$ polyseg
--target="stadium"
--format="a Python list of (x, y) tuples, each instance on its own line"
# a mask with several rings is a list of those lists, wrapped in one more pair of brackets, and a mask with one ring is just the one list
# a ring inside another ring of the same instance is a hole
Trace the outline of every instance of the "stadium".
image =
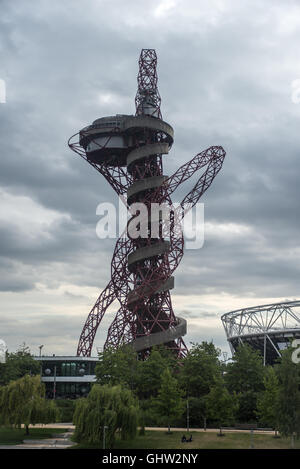
[(232, 354), (236, 351), (237, 347), (241, 344), (248, 344), (255, 349), (260, 351), (263, 357), (264, 364), (274, 364), (277, 358), (281, 356), (281, 351), (287, 347), (293, 339), (300, 339), (300, 301), (285, 302), (256, 306), (233, 311), (224, 314), (221, 318)]

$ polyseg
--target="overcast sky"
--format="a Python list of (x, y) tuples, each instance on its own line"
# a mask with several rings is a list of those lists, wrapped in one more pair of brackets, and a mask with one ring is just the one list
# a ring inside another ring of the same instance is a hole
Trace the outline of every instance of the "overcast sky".
[[(300, 89), (300, 6), (297, 0), (127, 0), (0, 0), (0, 79), (6, 83), (6, 103), (0, 103), (1, 126), (0, 131), (0, 308), (1, 320), (0, 335), (12, 352), (24, 341), (36, 355), (40, 344), (45, 354), (75, 354), (80, 333), (89, 311), (110, 278), (110, 261), (116, 240), (99, 240), (96, 235), (96, 207), (101, 202), (118, 200), (106, 181), (87, 163), (68, 148), (67, 139), (96, 118), (117, 113), (133, 114), (139, 53), (142, 48), (155, 48), (158, 56), (159, 89), (162, 99), (162, 117), (175, 128), (175, 143), (166, 159), (164, 173), (169, 175), (199, 152), (212, 145), (222, 145), (227, 153), (223, 168), (201, 201), (205, 203), (205, 242), (202, 249), (187, 251), (175, 275), (175, 286), (172, 296), (175, 313), (189, 320), (186, 343), (211, 340), (225, 352), (228, 348), (220, 317), (224, 313), (234, 309), (277, 301), (298, 299), (300, 265), (299, 222), (299, 159)], [(97, 333), (94, 352), (104, 344), (108, 327), (118, 307), (114, 303)], [(190, 181), (185, 187), (186, 192), (192, 187)]]

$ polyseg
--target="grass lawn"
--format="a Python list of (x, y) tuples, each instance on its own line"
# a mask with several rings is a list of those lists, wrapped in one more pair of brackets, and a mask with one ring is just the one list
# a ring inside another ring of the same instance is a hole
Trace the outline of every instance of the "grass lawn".
[[(203, 449), (250, 449), (251, 439), (250, 433), (226, 433), (224, 437), (217, 436), (217, 432), (192, 432), (193, 440), (191, 443), (181, 443), (182, 432), (175, 431), (169, 435), (162, 431), (146, 431), (145, 436), (137, 436), (134, 440), (124, 441), (117, 439), (115, 449)], [(254, 434), (253, 441), (255, 449), (287, 449), (291, 448), (290, 439), (282, 438), (274, 438), (273, 435), (265, 434)], [(72, 448), (101, 448), (101, 443), (98, 447), (82, 443)], [(295, 448), (300, 448), (300, 441), (295, 441)]]
[(22, 443), (24, 439), (36, 439), (51, 438), (53, 433), (63, 433), (67, 431), (64, 429), (52, 428), (36, 428), (30, 427), (29, 431), (29, 435), (26, 435), (24, 428), (18, 429), (10, 427), (0, 427), (0, 445), (13, 445)]

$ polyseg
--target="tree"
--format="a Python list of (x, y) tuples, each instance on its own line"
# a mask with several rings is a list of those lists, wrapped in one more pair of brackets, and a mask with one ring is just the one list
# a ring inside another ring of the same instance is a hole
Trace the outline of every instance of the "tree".
[(257, 419), (256, 411), (257, 399), (258, 395), (264, 388), (263, 382), (264, 372), (264, 367), (260, 353), (252, 348), (247, 344), (243, 344), (238, 347), (234, 355), (231, 363), (228, 363), (226, 367), (225, 380), (226, 385), (230, 393), (236, 393), (238, 397), (239, 405), (237, 416), (240, 421), (245, 422)]
[(40, 370), (40, 364), (35, 360), (31, 354), (29, 347), (28, 348), (24, 342), (18, 349), (15, 353), (6, 353), (6, 363), (0, 363), (0, 385), (6, 385), (10, 382), (18, 379), (28, 374), (34, 375), (39, 374)]
[(274, 368), (272, 367), (267, 367), (265, 373), (264, 380), (264, 390), (258, 395), (257, 404), (257, 414), (260, 421), (265, 425), (275, 429), (276, 433), (278, 428), (278, 420), (277, 411), (278, 403), (279, 381)]
[(206, 398), (206, 403), (208, 418), (215, 421), (219, 424), (220, 431), (220, 435), (222, 435), (222, 426), (227, 423), (233, 420), (235, 415), (236, 409), (236, 399), (235, 395), (230, 395), (221, 376), (216, 378), (215, 382)]
[(160, 347), (153, 347), (149, 356), (146, 361), (141, 361), (138, 371), (137, 386), (137, 391), (139, 398), (144, 399), (157, 396), (159, 390), (161, 385), (161, 378), (164, 371), (168, 368), (173, 371), (177, 365), (176, 361), (175, 356), (168, 351), (164, 350)]
[(213, 343), (202, 342), (201, 344), (194, 344), (188, 354), (183, 361), (183, 365), (180, 370), (178, 378), (180, 385), (185, 391), (188, 397), (193, 397), (200, 398), (208, 394), (212, 385), (214, 384), (215, 378), (220, 371), (220, 364), (218, 357), (220, 354), (220, 350), (216, 349)]
[(173, 354), (161, 347), (153, 347), (147, 360), (138, 360), (138, 356), (132, 347), (126, 345), (115, 350), (111, 348), (105, 350), (99, 354), (99, 362), (96, 367), (95, 371), (97, 383), (102, 385), (106, 384), (115, 385), (119, 384), (128, 387), (141, 399), (146, 399), (152, 396), (156, 396), (161, 383), (161, 377), (163, 372), (166, 368), (175, 369), (177, 362)]
[(132, 390), (136, 389), (136, 384), (139, 365), (137, 354), (131, 346), (124, 346), (117, 349), (109, 348), (99, 354), (99, 364), (98, 362), (95, 369), (96, 379), (97, 383), (101, 385), (109, 384), (111, 386), (119, 384), (123, 386), (126, 386)]
[(181, 416), (184, 408), (184, 402), (182, 398), (182, 390), (180, 389), (176, 378), (172, 377), (170, 370), (168, 368), (163, 371), (161, 378), (161, 386), (158, 393), (157, 397), (152, 399), (152, 403), (154, 410), (161, 418), (161, 419), (167, 421), (168, 431), (170, 434), (170, 425), (173, 419), (177, 418)]
[(290, 348), (282, 352), (282, 356), (280, 362), (276, 367), (276, 372), (278, 377), (279, 383), (277, 406), (278, 428), (281, 435), (292, 437), (292, 447), (294, 444), (294, 434), (298, 439), (300, 435), (300, 364), (293, 363), (291, 356), (293, 349)]
[(189, 422), (192, 428), (193, 427), (200, 427), (203, 425), (204, 428), (206, 428), (207, 412), (206, 399), (207, 395), (199, 398), (194, 397), (190, 397), (188, 398), (189, 408)]
[(45, 399), (45, 386), (41, 381), (39, 376), (32, 376), (27, 375), (15, 381), (11, 381), (8, 385), (0, 387), (0, 423), (3, 425), (14, 425), (18, 427), (24, 424), (27, 436), (29, 433), (29, 425), (39, 423), (48, 423), (58, 421), (58, 410), (54, 402)]
[(84, 441), (94, 444), (101, 444), (105, 430), (106, 440), (108, 448), (113, 448), (117, 430), (120, 430), (122, 440), (132, 438), (136, 435), (136, 431), (138, 419), (138, 404), (136, 399), (128, 388), (117, 385), (115, 386), (94, 384), (87, 398), (82, 398), (77, 400), (73, 419), (76, 429), (74, 435), (76, 441)]

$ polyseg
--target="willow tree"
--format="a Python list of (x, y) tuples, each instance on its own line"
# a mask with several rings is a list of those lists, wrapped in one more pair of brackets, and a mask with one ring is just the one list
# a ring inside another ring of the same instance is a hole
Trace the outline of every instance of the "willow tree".
[(137, 401), (130, 390), (120, 385), (115, 386), (94, 384), (87, 398), (77, 399), (73, 420), (75, 427), (74, 439), (79, 442), (84, 441), (93, 444), (100, 444), (103, 440), (103, 433), (105, 430), (106, 443), (107, 447), (113, 448), (115, 440), (116, 432), (119, 431), (123, 440), (134, 438), (136, 434), (138, 415), (138, 406)]
[(58, 415), (58, 410), (54, 402), (45, 399), (45, 386), (41, 381), (39, 376), (32, 376), (27, 375), (17, 380), (11, 382), (7, 385), (0, 388), (0, 424), (5, 425), (13, 425), (20, 428), (22, 424), (25, 426), (26, 434), (29, 435), (29, 424), (33, 425), (39, 423), (48, 423), (57, 421)]

